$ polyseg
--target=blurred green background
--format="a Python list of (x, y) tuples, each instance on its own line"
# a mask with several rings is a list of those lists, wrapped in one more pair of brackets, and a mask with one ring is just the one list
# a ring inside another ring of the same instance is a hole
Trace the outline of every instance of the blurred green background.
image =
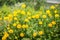
[[(30, 6), (35, 8), (36, 10), (40, 8), (41, 5), (45, 5), (44, 4), (46, 0), (0, 0), (0, 6), (6, 5), (9, 6), (13, 6), (15, 4), (19, 3), (23, 3), (23, 2)], [(41, 4), (41, 2), (42, 2), (42, 3)]]

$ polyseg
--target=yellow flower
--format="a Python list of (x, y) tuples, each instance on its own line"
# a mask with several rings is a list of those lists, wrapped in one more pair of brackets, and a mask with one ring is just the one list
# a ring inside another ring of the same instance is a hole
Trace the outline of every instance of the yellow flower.
[(36, 37), (37, 35), (37, 33), (35, 31), (33, 34), (33, 37)]
[(39, 24), (42, 25), (44, 23), (41, 21), (39, 21)]
[(12, 14), (8, 14), (8, 17), (13, 17), (13, 15)]
[(48, 26), (49, 27), (51, 28), (53, 26), (52, 23), (49, 23)]
[(28, 27), (27, 23), (26, 25), (22, 25), (22, 28), (28, 28)]
[(16, 13), (17, 15), (17, 11), (15, 10), (14, 9), (13, 14)]
[(9, 19), (7, 20), (12, 21), (13, 16), (14, 15), (10, 14), (8, 16)]
[(18, 24), (14, 23), (13, 22), (13, 26), (16, 26)]
[(24, 37), (24, 33), (20, 33), (20, 37)]
[(46, 10), (46, 13), (49, 14), (50, 14), (50, 10)]
[(39, 31), (39, 35), (43, 35), (45, 33), (43, 31)]
[(17, 17), (14, 17), (14, 20), (18, 20)]
[(49, 7), (52, 9), (55, 9), (55, 6), (53, 5)]
[(52, 14), (48, 14), (48, 15), (51, 19), (52, 15)]
[(1, 16), (0, 19), (1, 20), (2, 20)]
[(25, 11), (22, 10), (21, 13), (23, 15), (27, 14), (25, 12)]
[(29, 22), (29, 19), (26, 19), (23, 21), (28, 22)]
[(42, 18), (46, 18), (46, 15), (42, 15)]
[(6, 32), (4, 32), (4, 37), (8, 38), (7, 37), (10, 35)]
[(31, 13), (29, 12), (27, 12), (27, 15), (31, 15)]
[(8, 20), (8, 19), (7, 15), (5, 18), (4, 16), (4, 20)]
[(54, 21), (52, 21), (52, 24), (55, 25), (57, 23)]
[(7, 32), (4, 32), (4, 37), (3, 35), (2, 40), (6, 40), (9, 35)]
[(39, 17), (38, 13), (37, 15), (36, 13), (35, 18), (37, 18), (38, 20)]
[(57, 13), (57, 10), (55, 10), (54, 13)]
[(31, 19), (31, 17), (26, 18), (29, 19)]
[(59, 18), (59, 14), (55, 14), (56, 19), (58, 16)]
[(21, 24), (18, 24), (17, 27), (18, 29), (21, 28)]
[(2, 39), (2, 40), (6, 40), (7, 38), (3, 36)]
[(22, 28), (25, 28), (25, 25), (22, 25)]
[(13, 33), (13, 30), (11, 29), (7, 32), (12, 33)]
[(41, 15), (42, 13), (42, 11), (37, 12)]
[(17, 13), (20, 13), (21, 11), (22, 10), (17, 10)]
[(22, 4), (21, 7), (24, 8), (26, 7), (26, 4)]
[(13, 14), (13, 16), (17, 16), (17, 11), (14, 11)]
[(32, 18), (35, 18), (35, 15), (33, 15)]

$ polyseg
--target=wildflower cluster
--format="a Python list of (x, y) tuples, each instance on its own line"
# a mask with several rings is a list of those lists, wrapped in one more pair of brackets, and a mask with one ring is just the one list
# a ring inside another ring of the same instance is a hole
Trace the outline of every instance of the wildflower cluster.
[[(1, 13), (0, 18), (0, 26), (1, 28), (2, 26), (2, 30), (0, 27), (1, 30), (0, 34), (1, 33), (2, 33), (1, 36), (2, 34), (1, 38), (2, 36), (1, 40), (16, 40), (14, 39), (19, 40), (23, 38), (35, 38), (33, 39), (37, 38), (41, 38), (41, 40), (44, 39), (44, 40), (48, 38), (49, 39), (55, 36), (58, 37), (55, 35), (59, 35), (55, 32), (58, 32), (58, 26), (59, 28), (58, 23), (60, 19), (59, 20), (60, 16), (60, 13), (58, 9), (55, 8), (58, 8), (54, 5), (50, 6), (50, 8), (45, 10), (41, 7), (39, 11), (35, 11), (34, 9), (30, 7), (25, 4), (22, 4), (19, 9), (15, 9), (12, 11), (6, 14), (5, 15), (3, 11), (0, 11), (0, 15)], [(3, 23), (2, 24), (2, 22), (3, 22)], [(3, 25), (4, 25), (4, 26), (3, 27)]]

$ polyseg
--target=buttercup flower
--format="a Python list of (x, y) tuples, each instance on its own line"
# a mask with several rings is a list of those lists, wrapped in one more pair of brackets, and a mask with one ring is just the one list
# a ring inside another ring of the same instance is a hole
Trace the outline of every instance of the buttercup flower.
[(31, 13), (29, 12), (27, 12), (27, 15), (31, 15)]
[(28, 28), (28, 27), (27, 23), (26, 25), (22, 25), (22, 28)]
[(37, 12), (41, 15), (42, 13), (42, 11)]
[(4, 32), (4, 36), (7, 37), (10, 35), (6, 32)]
[(43, 35), (45, 33), (43, 31), (39, 31), (39, 35)]
[(59, 14), (55, 14), (56, 19), (58, 16), (59, 18)]
[(13, 16), (17, 16), (17, 12), (15, 12), (14, 11)]
[(49, 7), (52, 9), (55, 9), (55, 6), (53, 5)]
[(12, 21), (13, 16), (14, 15), (10, 14), (8, 16), (9, 19), (7, 20)]
[(35, 15), (33, 15), (32, 18), (35, 18)]
[(7, 38), (3, 36), (2, 39), (2, 40), (6, 40)]
[(17, 27), (18, 29), (21, 28), (21, 24), (17, 24)]
[(38, 13), (37, 15), (36, 13), (35, 18), (37, 18), (38, 20), (39, 17)]
[(14, 20), (18, 20), (17, 17), (14, 17)]
[(6, 40), (7, 38), (8, 36), (9, 38), (9, 34), (6, 32), (4, 32), (4, 37), (3, 35), (2, 40)]
[(13, 26), (16, 26), (18, 24), (14, 23), (13, 22)]
[(26, 18), (29, 19), (31, 19), (31, 17)]
[(42, 15), (42, 18), (46, 18), (46, 15)]
[(52, 15), (52, 14), (48, 14), (48, 15), (51, 19)]
[(57, 23), (54, 21), (52, 21), (52, 24), (55, 25)]
[(27, 14), (25, 12), (25, 11), (22, 10), (21, 13), (23, 15)]
[(53, 26), (52, 23), (49, 23), (48, 26), (49, 27), (51, 28)]
[(26, 7), (26, 4), (22, 4), (21, 7), (24, 8)]
[(44, 23), (41, 21), (39, 21), (39, 24), (42, 25)]
[(50, 14), (50, 10), (46, 10), (46, 13), (49, 14)]
[(21, 11), (22, 10), (17, 10), (17, 13), (20, 13)]
[(29, 19), (26, 19), (23, 21), (28, 22), (29, 22)]
[(24, 37), (24, 33), (20, 33), (20, 37)]
[(11, 29), (7, 31), (10, 33), (13, 33), (13, 30)]
[(4, 16), (4, 20), (8, 20), (8, 19), (7, 15), (5, 18)]
[(35, 31), (33, 34), (33, 37), (36, 37), (37, 35), (37, 33)]
[(57, 10), (55, 10), (54, 13), (57, 13)]
[(17, 14), (17, 11), (15, 10), (14, 9), (13, 14)]

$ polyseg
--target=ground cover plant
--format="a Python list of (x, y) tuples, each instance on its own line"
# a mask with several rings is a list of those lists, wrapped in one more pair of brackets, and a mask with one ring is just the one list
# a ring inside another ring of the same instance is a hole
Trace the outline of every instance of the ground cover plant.
[(52, 5), (47, 9), (46, 10), (45, 6), (41, 5), (43, 6), (40, 6), (39, 10), (35, 10), (34, 8), (30, 6), (25, 3), (21, 3), (21, 5), (19, 6), (15, 6), (11, 7), (13, 6), (9, 6), (3, 5), (0, 9), (0, 40), (60, 40), (60, 24), (59, 26), (60, 22), (60, 11), (59, 7), (60, 7), (59, 5)]

